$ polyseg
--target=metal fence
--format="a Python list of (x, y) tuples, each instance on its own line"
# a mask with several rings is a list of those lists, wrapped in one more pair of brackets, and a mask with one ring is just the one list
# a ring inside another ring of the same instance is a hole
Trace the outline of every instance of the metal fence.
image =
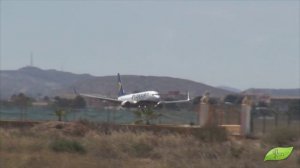
[[(64, 121), (74, 121), (83, 119), (85, 120), (118, 124), (129, 124), (141, 119), (135, 115), (134, 110), (122, 109), (117, 110), (115, 109), (104, 109), (87, 108), (83, 109), (72, 109), (66, 110), (66, 114), (62, 117)], [(253, 107), (251, 113), (251, 129), (253, 134), (263, 134), (280, 127), (291, 127), (300, 131), (300, 115), (295, 116), (295, 115), (290, 116), (286, 113), (280, 112), (275, 113), (267, 109), (263, 110)], [(31, 107), (23, 112), (18, 108), (14, 107), (0, 107), (0, 120), (41, 121), (53, 121), (58, 120), (58, 116), (54, 113), (55, 109), (47, 107)], [(174, 110), (164, 108), (155, 110), (155, 112), (160, 116), (151, 120), (151, 124), (198, 124), (198, 113), (199, 109), (195, 108), (191, 110), (185, 108)], [(218, 125), (239, 125), (240, 121), (241, 105), (236, 105), (221, 104), (212, 106), (214, 115), (212, 116)]]
[[(300, 111), (297, 113), (289, 114), (291, 113), (276, 110), (271, 106), (269, 107), (261, 108), (253, 106), (251, 112), (251, 132), (255, 134), (263, 134), (280, 127), (290, 127), (300, 132)], [(220, 104), (222, 105), (215, 105), (214, 104), (213, 109), (215, 109), (217, 120), (219, 125), (240, 125), (241, 119), (240, 121), (241, 113), (241, 105)]]
[[(141, 119), (141, 117), (136, 116), (134, 110), (122, 109), (104, 109), (87, 108), (83, 109), (67, 109), (65, 115), (61, 118), (65, 121), (88, 120), (98, 122), (103, 122), (119, 124), (126, 124), (133, 123), (136, 121)], [(23, 111), (18, 108), (14, 108), (0, 107), (0, 120), (18, 120), (23, 121), (21, 120), (32, 121), (53, 121), (58, 120), (58, 116), (55, 113), (55, 109), (44, 107), (30, 107)], [(189, 124), (196, 123), (196, 112), (189, 110), (183, 109), (179, 110), (158, 109), (160, 110), (155, 110), (155, 114), (159, 116), (159, 117), (151, 119), (151, 124)]]
[(252, 132), (260, 134), (263, 134), (278, 128), (285, 127), (289, 127), (299, 131), (300, 133), (300, 115), (291, 114), (282, 112), (274, 111), (270, 109), (258, 110), (260, 109), (254, 109), (252, 110), (251, 121), (251, 128)]

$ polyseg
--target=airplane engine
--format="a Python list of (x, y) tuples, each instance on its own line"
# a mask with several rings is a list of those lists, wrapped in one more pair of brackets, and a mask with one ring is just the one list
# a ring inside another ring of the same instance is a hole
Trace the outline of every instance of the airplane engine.
[(126, 108), (130, 107), (131, 103), (128, 101), (123, 101), (121, 104), (121, 106)]

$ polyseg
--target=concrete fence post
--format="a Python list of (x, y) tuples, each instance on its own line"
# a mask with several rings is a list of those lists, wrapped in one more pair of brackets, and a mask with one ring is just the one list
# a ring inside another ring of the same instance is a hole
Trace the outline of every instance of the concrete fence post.
[(202, 97), (201, 100), (199, 114), (198, 116), (199, 126), (202, 127), (206, 125), (207, 125), (209, 117), (209, 93), (205, 93)]
[(209, 104), (203, 103), (201, 103), (200, 107), (199, 122), (200, 127), (204, 126), (206, 125), (208, 121), (209, 116), (208, 112), (209, 114)]
[(251, 118), (251, 103), (252, 105), (250, 98), (247, 97), (249, 96), (245, 96), (242, 102), (241, 109), (241, 126), (240, 124), (241, 129), (240, 132), (241, 130), (241, 135), (245, 136), (250, 134), (251, 132), (251, 122), (250, 124)]

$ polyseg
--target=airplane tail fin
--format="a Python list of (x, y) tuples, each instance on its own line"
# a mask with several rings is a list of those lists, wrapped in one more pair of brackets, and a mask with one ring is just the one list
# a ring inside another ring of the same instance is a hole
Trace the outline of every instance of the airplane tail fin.
[(73, 87), (73, 91), (75, 95), (79, 95), (78, 94), (77, 90)]
[(123, 89), (121, 81), (120, 74), (118, 73), (117, 77), (118, 75), (118, 96), (121, 96), (125, 94)]

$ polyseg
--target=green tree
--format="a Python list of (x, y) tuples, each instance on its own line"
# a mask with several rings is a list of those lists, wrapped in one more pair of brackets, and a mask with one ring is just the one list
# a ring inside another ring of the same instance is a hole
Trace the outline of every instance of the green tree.
[(228, 102), (234, 104), (240, 104), (243, 98), (241, 95), (234, 94), (230, 94), (228, 95), (224, 98), (224, 102)]
[(74, 108), (85, 108), (86, 107), (86, 103), (83, 97), (82, 97), (78, 95), (79, 96), (77, 96), (72, 100), (71, 107)]
[(55, 113), (58, 117), (58, 120), (61, 121), (63, 116), (66, 115), (67, 112), (72, 112), (72, 109), (84, 108), (86, 107), (86, 103), (84, 99), (80, 96), (76, 96), (74, 99), (70, 99), (62, 98), (58, 96), (56, 96), (55, 98), (54, 96), (54, 101), (53, 105), (56, 110), (55, 109)]
[(198, 96), (196, 97), (192, 100), (192, 104), (195, 105), (199, 105), (199, 104), (201, 100), (202, 96)]
[(20, 110), (21, 121), (22, 120), (26, 119), (25, 118), (25, 113), (27, 113), (27, 110), (30, 105), (31, 107), (32, 101), (32, 99), (24, 94), (25, 93), (20, 93), (17, 95), (13, 95), (11, 98), (12, 101), (14, 105), (18, 107)]
[(144, 108), (139, 108), (138, 110), (134, 111), (134, 113), (137, 118), (138, 119), (134, 122), (137, 124), (151, 124), (151, 121), (155, 120), (156, 119), (157, 119), (162, 116), (161, 114), (157, 113), (152, 109), (154, 108), (146, 107)]
[(65, 116), (72, 103), (72, 101), (68, 99), (62, 98), (58, 96), (56, 96), (55, 98), (54, 96), (54, 101), (53, 105), (55, 109), (54, 114), (58, 117), (58, 121), (62, 121), (63, 116)]
[(69, 108), (71, 105), (71, 100), (59, 97), (60, 96), (56, 96), (55, 98), (54, 96), (54, 106), (57, 108)]
[(54, 102), (54, 106), (57, 108), (62, 108), (66, 109), (67, 108), (84, 108), (86, 107), (86, 103), (84, 99), (80, 96), (76, 96), (74, 99), (70, 99), (62, 98), (58, 96), (57, 96), (53, 99), (55, 100)]
[(47, 96), (44, 96), (43, 99), (44, 101), (49, 102), (50, 100), (51, 99)]
[(58, 117), (58, 121), (62, 121), (63, 116), (65, 116), (66, 112), (62, 109), (57, 109), (55, 112), (56, 116)]

